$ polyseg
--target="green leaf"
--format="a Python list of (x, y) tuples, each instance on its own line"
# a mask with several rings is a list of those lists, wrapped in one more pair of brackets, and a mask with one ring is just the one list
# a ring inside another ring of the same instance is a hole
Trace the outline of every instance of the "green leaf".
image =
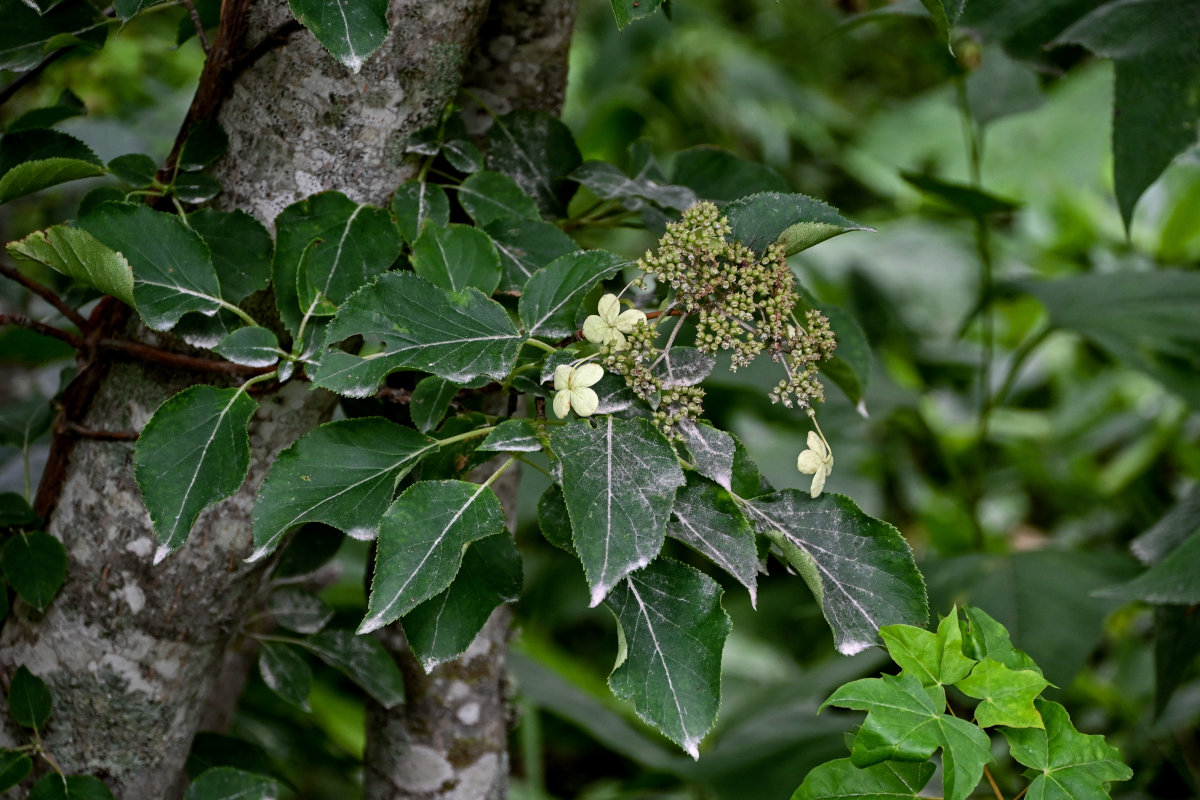
[(306, 659), (290, 645), (271, 642), (262, 642), (258, 663), (259, 673), (266, 686), (287, 702), (306, 711), (310, 710), (308, 698), (311, 690), (312, 672)]
[(957, 610), (941, 619), (936, 634), (910, 625), (891, 625), (880, 628), (879, 634), (892, 658), (902, 669), (903, 673), (915, 676), (925, 686), (954, 684), (969, 674), (977, 662), (963, 655), (963, 643)]
[(724, 149), (708, 146), (701, 146), (679, 152), (674, 159), (671, 172), (671, 183), (691, 188), (699, 199), (722, 203), (760, 192), (787, 193), (789, 189), (786, 180), (770, 167), (743, 159)]
[(564, 255), (579, 251), (579, 246), (565, 233), (554, 224), (538, 220), (511, 218), (495, 220), (485, 229), (497, 248), (501, 261), (502, 275), (499, 290), (505, 292), (520, 292), (532, 274)]
[(201, 731), (194, 736), (185, 767), (186, 774), (193, 779), (213, 767), (232, 767), (252, 772), (266, 774), (281, 774), (273, 764), (271, 758), (263, 747), (245, 739), (223, 734)]
[(9, 243), (6, 249), (15, 258), (45, 265), (79, 282), (115, 297), (131, 307), (135, 306), (133, 271), (123, 256), (107, 247), (85, 231), (64, 225), (57, 225), (31, 234), (21, 240)]
[(134, 472), (160, 544), (154, 560), (157, 564), (183, 544), (201, 511), (236, 492), (245, 480), (251, 462), (247, 427), (259, 405), (245, 391), (233, 388), (223, 389), (202, 385), (188, 388), (170, 398), (158, 408), (142, 430), (134, 450)]
[(565, 425), (551, 431), (551, 446), (561, 462), (561, 483), (572, 526), (574, 546), (581, 559), (591, 594), (591, 605), (596, 606), (623, 577), (653, 561), (662, 547), (675, 493), (686, 482), (670, 443), (645, 419), (619, 420), (605, 416), (595, 428), (583, 421)]
[(427, 221), (443, 227), (448, 226), (450, 215), (449, 201), (445, 191), (440, 185), (414, 179), (403, 184), (397, 189), (392, 198), (391, 207), (403, 239), (410, 244), (417, 239)]
[(12, 750), (0, 750), (0, 791), (6, 791), (21, 782), (32, 770), (32, 761), (27, 754)]
[(178, 162), (178, 169), (189, 171), (202, 170), (216, 161), (228, 151), (228, 137), (221, 125), (213, 118), (193, 123), (189, 128)]
[(270, 281), (274, 246), (270, 233), (258, 220), (241, 210), (226, 212), (205, 208), (188, 215), (188, 223), (203, 239), (210, 249), (213, 265), (218, 275), (223, 298), (235, 304), (255, 292), (264, 289)]
[(114, 0), (113, 9), (122, 21), (126, 21), (147, 8), (156, 5), (166, 0)]
[(699, 571), (669, 559), (660, 558), (616, 584), (606, 602), (617, 619), (621, 632), (618, 656), (609, 683), (615, 695), (632, 702), (639, 716), (659, 729), (694, 758), (699, 759), (699, 744), (714, 724), (720, 704), (722, 651), (732, 623), (719, 602), (723, 593), (717, 583)]
[(506, 532), (475, 541), (466, 548), (459, 573), (445, 591), (420, 604), (404, 616), (402, 624), (408, 643), (426, 671), (464, 653), (496, 607), (504, 603), (516, 601), (522, 586), (522, 560), (511, 535)]
[(213, 350), (231, 362), (252, 367), (268, 367), (278, 362), (282, 354), (278, 341), (274, 333), (267, 329), (259, 327), (243, 327), (226, 336)]
[(978, 661), (990, 659), (1005, 665), (1014, 670), (1030, 670), (1040, 673), (1040, 669), (1029, 655), (1013, 646), (1007, 628), (979, 609), (967, 605), (964, 609), (965, 619), (960, 622), (960, 628), (964, 635), (964, 653)]
[(410, 486), (391, 506), (382, 519), (367, 615), (359, 627), (359, 633), (369, 633), (403, 616), (419, 604), (447, 589), (458, 572), (466, 544), (507, 530), (498, 498), (490, 487), (461, 481), (423, 481)]
[(82, 34), (106, 24), (92, 5), (82, 2), (62, 3), (42, 13), (21, 0), (3, 0), (0, 4), (0, 12), (5, 24), (0, 27), (0, 69), (22, 71), (35, 67), (42, 59), (45, 52), (53, 47), (52, 42), (55, 38)]
[(1197, 143), (1197, 126), (1200, 122), (1200, 53), (1193, 43), (1200, 38), (1200, 19), (1191, 0), (1127, 0), (1103, 4), (1065, 30), (1054, 43), (1079, 43), (1099, 56), (1116, 60), (1113, 118), (1113, 148), (1116, 197), (1125, 224), (1128, 229), (1137, 200), (1176, 156)]
[(949, 46), (951, 42), (950, 35), (952, 27), (961, 11), (965, 0), (921, 0), (922, 4), (931, 16), (940, 38)]
[(45, 683), (27, 669), (24, 665), (20, 665), (14, 673), (9, 686), (8, 699), (10, 713), (14, 721), (24, 727), (40, 730), (50, 716), (53, 706), (53, 699), (49, 690)]
[(782, 244), (787, 255), (792, 255), (828, 239), (849, 231), (874, 231), (869, 228), (844, 218), (831, 206), (801, 194), (759, 193), (734, 202), (724, 209), (732, 228), (732, 239), (740, 242), (760, 254), (769, 246), (777, 241)]
[(284, 578), (312, 574), (334, 558), (346, 537), (342, 531), (322, 523), (302, 524), (289, 539), (280, 556), (273, 574), (274, 578)]
[[(464, 173), (474, 173), (483, 169), (485, 158), (483, 153), (471, 140), (463, 124), (461, 130), (462, 136), (449, 136), (442, 143), (442, 153), (450, 164), (457, 170)], [(454, 127), (453, 122), (461, 120), (454, 116), (447, 125), (447, 135)]]
[(271, 615), (277, 624), (284, 628), (301, 633), (308, 634), (318, 633), (332, 619), (334, 612), (323, 600), (311, 592), (292, 586), (286, 586), (274, 591), (269, 597), (268, 606)]
[(1032, 701), (1050, 684), (1042, 676), (1040, 671), (1026, 670), (1014, 670), (992, 659), (986, 659), (976, 664), (970, 675), (955, 683), (957, 688), (970, 697), (982, 700), (975, 710), (975, 720), (982, 727), (1000, 725), (1017, 728), (1022, 727), (1043, 728), (1043, 721)]
[(34, 526), (41, 524), (41, 519), (22, 495), (14, 492), (2, 492), (0, 496), (0, 528)]
[(911, 549), (895, 527), (865, 515), (852, 501), (842, 495), (824, 494), (815, 499), (795, 489), (786, 489), (749, 501), (749, 514), (758, 531), (767, 535), (779, 546), (791, 565), (798, 570), (822, 606), (822, 610), (833, 631), (838, 651), (850, 656), (874, 644), (880, 627), (891, 624), (923, 624), (929, 613), (923, 580), (913, 560)]
[(49, 431), (54, 418), (54, 410), (46, 399), (35, 394), (22, 401), (9, 402), (0, 407), (0, 443), (7, 443), (26, 450), (38, 437)]
[(353, 3), (345, 3), (338, 0), (288, 0), (294, 17), (311, 31), (324, 48), (339, 62), (357, 74), (367, 59), (381, 46), (388, 33), (387, 0), (359, 0)]
[(67, 776), (51, 773), (38, 781), (29, 792), (26, 800), (113, 800), (113, 795), (106, 785), (97, 777), (90, 775), (71, 775)]
[(359, 636), (348, 630), (329, 630), (310, 637), (302, 644), (327, 663), (341, 671), (384, 707), (391, 708), (405, 700), (403, 677), (392, 658), (380, 643), (371, 637)]
[(328, 351), (313, 376), (314, 385), (330, 389), (344, 395), (361, 397), (373, 394), (381, 381), (391, 372), (401, 369), (420, 369), (461, 385), (483, 375), (500, 381), (508, 375), (524, 337), (516, 330), (504, 308), (473, 288), (458, 293), (440, 289), (413, 273), (388, 273), (350, 298), (341, 308), (328, 330), (328, 340), (334, 342), (356, 335), (372, 336), (383, 342), (380, 350), (367, 359), (337, 351)]
[(926, 761), (938, 748), (942, 749), (944, 773), (945, 800), (965, 800), (977, 786), (986, 764), (991, 760), (990, 741), (986, 733), (971, 723), (945, 714), (945, 693), (941, 686), (926, 687), (913, 675), (885, 676), (854, 681), (838, 688), (822, 706), (835, 706), (867, 711), (868, 715), (855, 738), (851, 758), (855, 766), (868, 767), (890, 759), (901, 761)]
[(1192, 534), (1200, 529), (1200, 485), (1195, 485), (1188, 494), (1181, 499), (1148, 530), (1132, 541), (1130, 549), (1145, 564), (1155, 564), (1163, 560)]
[(496, 220), (512, 217), (540, 220), (541, 216), (536, 201), (522, 190), (512, 178), (499, 172), (484, 170), (471, 175), (459, 187), (457, 198), (478, 227), (482, 228)]
[(693, 478), (676, 493), (672, 517), (667, 529), (667, 535), (685, 543), (710, 559), (746, 587), (750, 595), (752, 604), (756, 604), (759, 562), (753, 529), (728, 492), (708, 482)]
[(1121, 760), (1117, 749), (1107, 744), (1102, 736), (1081, 734), (1073, 726), (1065, 709), (1057, 703), (1039, 699), (1035, 704), (1045, 723), (1045, 728), (1003, 728), (1002, 732), (1008, 741), (1012, 757), (1029, 768), (1025, 775), (1033, 779), (1026, 795), (1031, 800), (1108, 800), (1108, 782), (1129, 780), (1134, 774)]
[(1167, 557), (1128, 583), (1102, 589), (1095, 593), (1101, 596), (1129, 600), (1137, 599), (1154, 604), (1194, 605), (1200, 602), (1200, 570), (1196, 569), (1200, 561), (1200, 530), (1197, 530)]
[(194, 204), (204, 203), (219, 195), (223, 188), (219, 181), (207, 173), (195, 172), (179, 172), (167, 191), (183, 203)]
[(421, 380), (414, 389), (409, 402), (409, 410), (414, 425), (421, 433), (427, 433), (436, 428), (444, 417), (450, 405), (460, 388), (457, 384), (431, 376)]
[(716, 363), (716, 356), (693, 347), (673, 346), (652, 371), (662, 380), (663, 388), (673, 388), (697, 385), (704, 381), (711, 373)]
[(412, 247), (412, 264), (415, 271), (438, 287), (452, 291), (461, 291), (471, 286), (488, 296), (495, 290), (501, 278), (500, 260), (495, 246), (485, 232), (475, 227), (456, 224), (444, 227), (427, 223)]
[(575, 553), (572, 537), (572, 526), (561, 488), (558, 484), (551, 484), (543, 493), (538, 502), (538, 524), (544, 538), (552, 545), (571, 554)]
[(688, 187), (662, 184), (645, 177), (630, 178), (615, 165), (607, 162), (590, 160), (582, 164), (570, 173), (569, 177), (587, 188), (600, 199), (620, 199), (628, 209), (639, 209), (650, 203), (668, 210), (683, 211), (695, 204), (697, 200), (695, 192)]
[(543, 450), (540, 431), (531, 420), (523, 419), (511, 419), (500, 422), (479, 447), (480, 450), (496, 452), (539, 452)]
[(135, 188), (141, 188), (151, 185), (157, 177), (158, 165), (153, 159), (146, 155), (138, 153), (119, 156), (109, 161), (107, 167), (108, 171), (121, 181)]
[(280, 786), (278, 782), (267, 776), (243, 771), (232, 767), (215, 767), (200, 774), (189, 786), (185, 795), (185, 800), (275, 800), (279, 796)]
[(570, 130), (558, 119), (544, 112), (517, 110), (496, 118), (487, 134), (487, 166), (512, 178), (523, 191), (533, 197), (544, 214), (555, 217), (562, 217), (575, 185), (565, 178), (582, 160)]
[[(50, 128), (62, 121), (71, 118), (86, 115), (87, 110), (81, 99), (67, 88), (60, 95), (58, 101), (54, 105), (32, 109), (22, 114), (7, 126), (6, 133), (11, 134), (22, 130)], [(58, 0), (43, 1), (43, 6), (57, 5)]]
[(530, 335), (553, 339), (564, 337), (576, 331), (582, 302), (598, 280), (613, 277), (628, 261), (608, 251), (595, 250), (567, 254), (559, 258), (533, 275), (526, 284), (518, 306), (520, 317)]
[(0, 204), (6, 203), (14, 199), (63, 183), (104, 174), (101, 168), (86, 161), (61, 158), (53, 158), (21, 163), (5, 173), (0, 179)]
[(1195, 406), (1200, 405), (1200, 327), (1195, 324), (1195, 310), (1200, 300), (1200, 273), (1161, 269), (1150, 273), (1093, 273), (1050, 281), (1025, 281), (1019, 286), (1036, 297), (1045, 305), (1054, 325), (1080, 334), (1131, 366), (1147, 373)]
[(792, 796), (791, 800), (916, 800), (936, 770), (936, 765), (931, 762), (909, 763), (894, 761), (887, 761), (862, 769), (855, 767), (851, 759), (837, 759), (820, 765), (806, 775), (803, 783)]
[[(16, 167), (24, 163), (59, 160), (66, 161), (79, 161), (101, 169), (104, 164), (86, 143), (75, 137), (57, 130), (43, 129), (8, 132), (0, 140), (0, 176), (4, 175)], [(95, 174), (103, 174), (101, 170)]]
[(610, 0), (617, 25), (619, 29), (623, 29), (633, 21), (653, 15), (667, 0)]
[(1014, 201), (999, 197), (969, 185), (945, 181), (926, 175), (909, 172), (901, 172), (901, 177), (915, 188), (965, 216), (973, 218), (982, 218), (992, 214), (1011, 213), (1019, 205)]
[(21, 599), (39, 611), (45, 611), (64, 583), (68, 570), (68, 556), (65, 548), (59, 540), (45, 531), (22, 532), (10, 539), (5, 546), (0, 560), (5, 578)]
[(844, 310), (836, 306), (814, 304), (827, 318), (837, 338), (837, 348), (832, 359), (821, 366), (821, 372), (838, 386), (861, 414), (866, 414), (865, 395), (870, 379), (873, 356), (867, 337), (855, 319)]
[(79, 225), (102, 243), (122, 254), (132, 268), (134, 305), (148, 327), (158, 331), (170, 329), (186, 313), (195, 312), (213, 314), (220, 308), (221, 289), (208, 247), (196, 232), (175, 214), (155, 211), (142, 204), (106, 202), (79, 219)]
[(250, 559), (260, 558), (273, 550), (287, 530), (304, 523), (319, 522), (334, 526), (358, 539), (374, 538), (381, 517), (391, 501), (396, 485), (424, 455), (439, 446), (435, 440), (382, 418), (364, 417), (327, 423), (305, 434), (277, 457), (259, 492), (253, 515), (253, 525), (255, 550)]

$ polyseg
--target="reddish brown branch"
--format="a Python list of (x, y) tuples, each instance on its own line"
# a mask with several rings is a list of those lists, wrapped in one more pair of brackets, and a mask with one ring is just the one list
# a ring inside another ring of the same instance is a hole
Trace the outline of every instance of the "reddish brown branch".
[(238, 376), (252, 376), (264, 374), (275, 369), (274, 367), (251, 367), (218, 360), (181, 354), (139, 343), (121, 339), (103, 338), (96, 342), (97, 348), (102, 351), (123, 353), (141, 360), (192, 371), (210, 372)]
[(0, 263), (0, 274), (22, 285), (51, 304), (81, 331), (85, 328), (86, 322), (82, 315), (63, 301), (53, 290), (25, 275), (15, 268)]
[(139, 437), (139, 433), (135, 431), (105, 431), (88, 428), (71, 421), (63, 421), (59, 430), (78, 437), (104, 441), (136, 441)]
[(84, 340), (71, 333), (37, 321), (20, 314), (0, 314), (0, 325), (11, 324), (31, 330), (43, 335), (59, 339), (78, 349), (84, 346)]

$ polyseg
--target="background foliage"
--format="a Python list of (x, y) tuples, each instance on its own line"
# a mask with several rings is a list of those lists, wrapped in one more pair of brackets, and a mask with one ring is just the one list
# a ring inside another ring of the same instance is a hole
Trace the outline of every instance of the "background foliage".
[[(691, 1), (618, 30), (603, 4), (584, 4), (576, 37), (566, 118), (585, 157), (625, 162), (630, 144), (642, 138), (666, 161), (694, 145), (717, 144), (773, 170), (753, 177), (825, 199), (878, 233), (840, 237), (792, 260), (802, 283), (830, 309), (835, 330), (858, 323), (873, 366), (859, 404), (832, 390), (820, 419), (839, 461), (827, 490), (849, 494), (870, 513), (897, 525), (916, 550), (937, 613), (967, 602), (1001, 621), (1053, 684), (1043, 695), (1070, 708), (1078, 729), (1108, 735), (1135, 776), (1113, 788), (1114, 797), (1185, 798), (1200, 795), (1197, 581), (1200, 361), (1195, 322), (1200, 304), (1200, 159), (1195, 147), (1195, 118), (1162, 120), (1145, 109), (1196, 110), (1178, 98), (1197, 82), (1187, 3), (1123, 2), (1077, 23), (1100, 2), (1074, 3), (1072, 18), (1048, 19), (1043, 4), (969, 4), (959, 20), (953, 4)], [(612, 613), (588, 607), (569, 555), (543, 546), (527, 561), (513, 666), (523, 715), (513, 737), (521, 775), (515, 794), (527, 797), (787, 797), (814, 765), (847, 755), (842, 737), (860, 718), (818, 708), (839, 684), (878, 672), (886, 662), (877, 649), (849, 658), (837, 655), (818, 607), (793, 575), (758, 576), (757, 611), (734, 580), (726, 580), (726, 605), (735, 625), (724, 655), (725, 705), (697, 763), (643, 726), (604, 686), (616, 633)], [(180, 118), (202, 60), (194, 42), (174, 49), (179, 10), (139, 16), (87, 65), (65, 58), (3, 110), (6, 126), (30, 108), (56, 104), (67, 88), (87, 105), (88, 115), (62, 124), (106, 160), (132, 150), (165, 154), (171, 142), (143, 138)], [(196, 740), (192, 767), (222, 764), (268, 769), (304, 797), (337, 797), (351, 790), (362, 747), (362, 701), (339, 671), (317, 663), (306, 713), (284, 703), (255, 678), (232, 731), (254, 749), (212, 734)], [(706, 413), (743, 439), (775, 486), (801, 486), (794, 464), (807, 430), (764, 397), (775, 379), (752, 368), (733, 383), (714, 373)], [(37, 402), (3, 406), (1, 490), (25, 493), (49, 419), (31, 413)], [(0, 333), (0, 355), (11, 365), (47, 365), (27, 374), (40, 396), (52, 396), (67, 362), (58, 343), (9, 327)], [(82, 189), (6, 205), (0, 232), (11, 241), (73, 213)], [(341, 627), (356, 626), (366, 601), (360, 581), (366, 546), (347, 540), (337, 555), (348, 578), (322, 594)], [(652, 233), (619, 229), (588, 241), (636, 257), (654, 242)], [(1136, 47), (1111, 35), (1134, 24), (1105, 14), (1156, 12), (1161, 23)], [(531, 549), (536, 541), (537, 480), (531, 480), (522, 499), (519, 543)], [(1008, 797), (1019, 790), (1021, 769), (1001, 756), (998, 778)], [(1143, 147), (1147, 127), (1184, 131), (1171, 144)], [(33, 301), (5, 282), (6, 303), (28, 309)]]

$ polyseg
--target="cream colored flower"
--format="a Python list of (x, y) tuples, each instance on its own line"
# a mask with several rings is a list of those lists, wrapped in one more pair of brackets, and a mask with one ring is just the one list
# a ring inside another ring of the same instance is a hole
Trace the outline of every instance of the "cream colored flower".
[(605, 370), (597, 363), (586, 363), (578, 367), (563, 365), (556, 367), (554, 375), (554, 387), (556, 391), (553, 401), (554, 412), (560, 418), (565, 418), (572, 408), (579, 417), (589, 417), (596, 412), (599, 402), (597, 394), (591, 387), (603, 377)]
[(626, 348), (625, 334), (630, 333), (637, 324), (646, 320), (645, 313), (637, 309), (630, 309), (619, 313), (620, 304), (615, 294), (604, 294), (598, 304), (598, 314), (589, 316), (585, 319), (582, 330), (585, 338), (592, 343), (603, 345), (613, 343), (615, 351)]
[(821, 494), (826, 480), (833, 468), (833, 455), (823, 438), (814, 431), (809, 431), (807, 438), (808, 448), (800, 453), (797, 460), (797, 468), (801, 473), (814, 475), (810, 490), (810, 497), (815, 498)]

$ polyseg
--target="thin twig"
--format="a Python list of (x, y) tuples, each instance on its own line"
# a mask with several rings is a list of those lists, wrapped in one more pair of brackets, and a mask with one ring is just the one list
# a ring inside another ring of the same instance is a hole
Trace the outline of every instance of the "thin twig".
[(13, 324), (36, 332), (41, 334), (62, 340), (77, 349), (84, 346), (84, 340), (71, 333), (37, 321), (20, 314), (0, 314), (0, 325)]
[(198, 12), (192, 0), (181, 0), (188, 12), (203, 50), (207, 55), (210, 51), (211, 47), (202, 23)]
[(273, 371), (275, 367), (252, 367), (218, 360), (175, 353), (152, 346), (120, 339), (104, 338), (97, 341), (97, 349), (106, 351), (119, 352), (144, 360), (191, 371), (212, 372), (240, 376), (253, 376), (265, 374)]
[(998, 800), (1005, 800), (1003, 795), (986, 764), (983, 769), (983, 773), (991, 787), (997, 799)]
[(375, 396), (378, 399), (399, 404), (409, 404), (413, 392), (411, 389), (397, 388), (382, 386), (376, 391)]
[(71, 421), (63, 421), (59, 429), (82, 438), (106, 441), (136, 441), (139, 437), (139, 433), (135, 431), (105, 431), (88, 428)]
[(0, 264), (0, 274), (22, 285), (51, 304), (81, 331), (85, 328), (86, 320), (74, 309), (67, 304), (50, 288), (30, 278), (14, 268), (4, 264)]

